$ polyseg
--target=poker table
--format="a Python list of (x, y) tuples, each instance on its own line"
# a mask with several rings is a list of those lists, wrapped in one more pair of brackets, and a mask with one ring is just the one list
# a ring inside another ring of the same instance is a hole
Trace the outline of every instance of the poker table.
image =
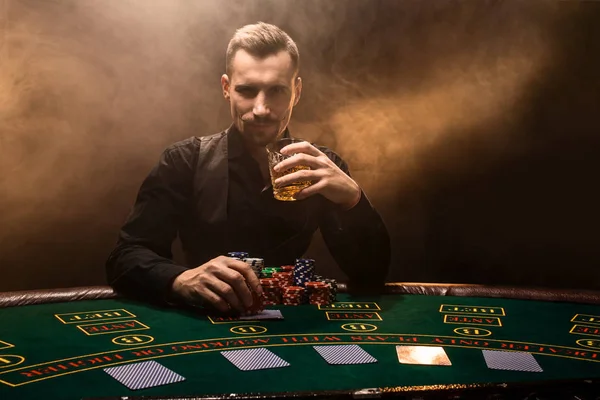
[[(330, 305), (268, 306), (281, 311), (283, 320), (240, 320), (233, 317), (213, 315), (202, 308), (164, 307), (124, 298), (107, 287), (92, 287), (0, 294), (0, 399), (83, 399), (282, 398), (338, 398), (475, 399), (528, 398), (591, 399), (600, 394), (600, 292), (553, 290), (442, 284), (390, 283), (375, 294), (338, 293), (337, 302)], [(180, 382), (139, 390), (130, 390), (105, 372), (105, 368), (127, 365), (152, 360), (186, 379)], [(249, 371), (240, 370), (223, 355), (225, 351), (265, 348), (290, 364), (284, 367)], [(365, 364), (331, 365), (315, 350), (315, 346), (357, 345), (377, 361)], [(512, 359), (498, 369), (487, 367), (485, 351), (496, 354), (528, 354), (540, 367), (535, 371), (507, 370), (514, 367)], [(443, 349), (451, 365), (426, 365), (417, 351), (430, 348)], [(400, 363), (399, 349), (415, 349), (416, 364)]]

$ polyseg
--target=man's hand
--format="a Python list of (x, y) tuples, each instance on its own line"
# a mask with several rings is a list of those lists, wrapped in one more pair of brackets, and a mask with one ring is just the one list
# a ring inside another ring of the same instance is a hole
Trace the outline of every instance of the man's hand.
[(300, 170), (277, 179), (274, 184), (278, 187), (301, 181), (313, 181), (312, 185), (302, 190), (296, 195), (296, 200), (304, 199), (312, 195), (319, 193), (334, 203), (345, 209), (349, 209), (353, 207), (359, 202), (361, 193), (360, 186), (322, 152), (308, 142), (289, 144), (281, 150), (281, 154), (294, 155), (273, 167), (277, 172), (301, 165), (310, 167), (310, 170)]
[(251, 307), (253, 302), (252, 289), (261, 296), (262, 288), (258, 279), (249, 265), (241, 261), (223, 256), (219, 256), (198, 267), (184, 272), (175, 279), (172, 286), (173, 295), (192, 305), (209, 304), (223, 313), (233, 309), (243, 313)]

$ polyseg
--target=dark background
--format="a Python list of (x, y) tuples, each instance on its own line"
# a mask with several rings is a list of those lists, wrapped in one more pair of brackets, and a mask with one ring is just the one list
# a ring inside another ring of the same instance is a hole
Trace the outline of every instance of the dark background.
[[(213, 134), (230, 125), (227, 104), (221, 97), (219, 84), (227, 42), (237, 27), (261, 20), (279, 25), (298, 42), (305, 89), (290, 126), (294, 134), (332, 147), (350, 163), (351, 171), (388, 223), (393, 245), (392, 281), (489, 283), (600, 289), (599, 196), (600, 145), (598, 123), (600, 116), (600, 2), (521, 1), (279, 0), (263, 1), (175, 0), (0, 0), (0, 290), (12, 290), (104, 284), (104, 264), (141, 182), (167, 145), (189, 136)], [(310, 251), (324, 274), (343, 277), (318, 237)]]

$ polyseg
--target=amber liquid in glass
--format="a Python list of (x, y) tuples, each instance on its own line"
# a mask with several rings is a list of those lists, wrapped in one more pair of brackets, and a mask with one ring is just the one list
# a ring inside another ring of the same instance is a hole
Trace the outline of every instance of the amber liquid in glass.
[(294, 196), (303, 189), (310, 186), (311, 182), (307, 181), (295, 182), (283, 187), (275, 188), (274, 181), (280, 177), (300, 170), (307, 170), (310, 168), (305, 166), (297, 166), (280, 172), (276, 172), (270, 167), (271, 177), (271, 181), (273, 186), (273, 190), (274, 196), (277, 200), (284, 201), (296, 201)]

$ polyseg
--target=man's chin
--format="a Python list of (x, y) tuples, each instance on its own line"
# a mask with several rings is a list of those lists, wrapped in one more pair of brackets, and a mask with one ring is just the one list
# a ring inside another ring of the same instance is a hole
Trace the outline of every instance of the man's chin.
[(265, 146), (270, 143), (276, 140), (279, 135), (278, 127), (274, 126), (267, 130), (265, 129), (244, 129), (244, 135), (249, 141), (258, 146)]

